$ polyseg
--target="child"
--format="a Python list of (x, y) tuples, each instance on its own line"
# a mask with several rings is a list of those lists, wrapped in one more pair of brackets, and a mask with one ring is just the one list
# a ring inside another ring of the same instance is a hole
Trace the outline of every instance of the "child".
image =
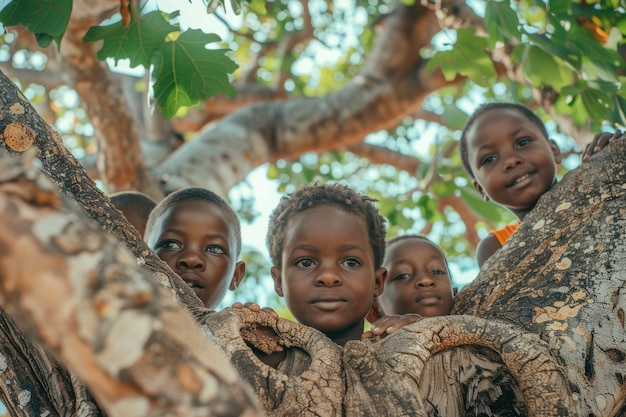
[[(448, 315), (451, 311), (456, 290), (452, 285), (446, 257), (438, 246), (422, 235), (402, 235), (388, 241), (383, 265), (388, 271), (383, 293), (377, 298), (373, 309), (377, 308), (378, 314), (381, 318), (387, 315), (417, 314), (423, 317), (430, 317)], [(374, 328), (381, 324), (377, 321)]]
[[(288, 308), (298, 322), (318, 329), (340, 346), (351, 340), (359, 340), (364, 330), (364, 319), (371, 306), (373, 297), (381, 294), (387, 270), (381, 266), (385, 249), (385, 221), (374, 205), (374, 200), (340, 184), (314, 184), (306, 185), (289, 195), (283, 197), (270, 216), (267, 244), (272, 263), (271, 273), (276, 293), (285, 299)], [(290, 362), (284, 351), (275, 353), (268, 357), (258, 356), (266, 363), (289, 375), (290, 371), (281, 365), (283, 361)], [(404, 323), (415, 322), (414, 318), (406, 319), (402, 317), (397, 320)], [(296, 350), (288, 349), (287, 354)]]
[[(432, 356), (426, 363), (419, 380), (419, 392), (425, 406), (424, 415), (457, 416), (489, 415), (496, 416), (521, 416), (526, 414), (522, 393), (498, 355), (491, 351), (474, 346), (458, 349), (445, 350)], [(383, 326), (390, 315), (418, 315), (422, 317), (434, 317), (450, 314), (456, 289), (452, 286), (447, 260), (440, 248), (426, 237), (419, 235), (402, 235), (388, 241), (383, 265), (388, 271), (383, 293), (377, 297), (375, 305), (383, 316), (373, 324), (372, 333), (376, 336), (375, 326)]]
[(156, 205), (155, 201), (145, 194), (133, 191), (114, 193), (110, 197), (111, 202), (116, 208), (122, 212), (130, 224), (134, 226), (137, 231), (143, 236), (145, 232), (146, 223), (149, 215)]
[(245, 271), (245, 263), (237, 260), (241, 251), (241, 229), (239, 219), (228, 203), (215, 193), (203, 188), (186, 188), (173, 193), (160, 202), (151, 213), (148, 220), (144, 237), (149, 247), (177, 273), (193, 290), (209, 309), (215, 309), (222, 300), (227, 289), (235, 290), (243, 279)]
[[(557, 181), (557, 166), (561, 161), (561, 154), (555, 142), (549, 139), (545, 126), (539, 117), (524, 105), (498, 102), (483, 105), (470, 117), (463, 130), (460, 141), (460, 149), (463, 165), (471, 178), (475, 187), (486, 201), (492, 200), (512, 211), (521, 221), (535, 206), (541, 196), (552, 188)], [(517, 228), (518, 223), (501, 230), (492, 232), (477, 245), (476, 255), (479, 268), (496, 251), (501, 248), (508, 238)], [(593, 146), (588, 146), (583, 156), (583, 160), (589, 159), (590, 154), (598, 152), (612, 138), (619, 137), (621, 133), (612, 134), (604, 133), (597, 135)]]

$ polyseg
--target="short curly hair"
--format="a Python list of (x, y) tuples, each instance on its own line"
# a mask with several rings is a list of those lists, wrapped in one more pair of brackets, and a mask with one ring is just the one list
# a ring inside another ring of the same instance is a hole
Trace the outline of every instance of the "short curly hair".
[(241, 230), (241, 224), (239, 218), (227, 201), (217, 194), (207, 189), (198, 187), (191, 187), (181, 189), (170, 194), (156, 205), (150, 214), (146, 226), (144, 237), (147, 243), (159, 218), (171, 207), (181, 202), (193, 200), (204, 201), (214, 205), (221, 210), (226, 220), (234, 229), (237, 249), (236, 253), (238, 257), (241, 252), (242, 243)]
[(491, 102), (482, 105), (470, 116), (463, 129), (460, 140), (459, 148), (463, 166), (471, 179), (474, 179), (475, 177), (470, 164), (468, 154), (467, 137), (467, 133), (481, 115), (495, 109), (510, 109), (518, 111), (524, 115), (529, 121), (539, 127), (547, 140), (550, 139), (544, 123), (532, 110), (522, 104), (507, 102)]
[(270, 216), (266, 242), (272, 262), (274, 267), (281, 267), (281, 255), (283, 250), (288, 222), (296, 215), (310, 209), (321, 206), (334, 205), (348, 212), (358, 215), (365, 221), (374, 257), (375, 268), (380, 268), (384, 259), (386, 227), (384, 218), (379, 212), (375, 204), (376, 200), (368, 196), (361, 194), (347, 186), (338, 183), (330, 184), (317, 182), (302, 187), (290, 194), (282, 197), (279, 203)]

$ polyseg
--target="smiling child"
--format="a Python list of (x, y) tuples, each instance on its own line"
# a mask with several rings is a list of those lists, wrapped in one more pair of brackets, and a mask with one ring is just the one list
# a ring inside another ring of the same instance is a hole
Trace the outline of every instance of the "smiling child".
[[(540, 197), (551, 189), (557, 183), (557, 165), (561, 163), (562, 157), (559, 149), (554, 141), (550, 139), (544, 124), (538, 116), (528, 108), (520, 104), (503, 102), (496, 102), (483, 105), (471, 116), (464, 127), (460, 141), (460, 149), (463, 165), (472, 180), (474, 186), (486, 201), (491, 200), (513, 212), (520, 220), (535, 207)], [(518, 226), (519, 222), (499, 230), (493, 231), (478, 244), (476, 251), (476, 256), (479, 267), (494, 253), (501, 248)], [(594, 139), (593, 146), (588, 146), (583, 155), (583, 161), (599, 151), (612, 139), (622, 135), (619, 131), (615, 133), (599, 133)]]

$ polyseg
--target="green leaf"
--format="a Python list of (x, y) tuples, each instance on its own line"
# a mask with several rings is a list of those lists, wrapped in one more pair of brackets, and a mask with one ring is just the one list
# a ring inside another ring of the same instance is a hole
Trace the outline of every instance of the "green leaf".
[(609, 114), (609, 120), (613, 121), (613, 122), (617, 121), (621, 126), (626, 125), (626, 116), (625, 118), (626, 110), (626, 99), (619, 96), (615, 98), (615, 104)]
[(154, 62), (153, 79), (157, 80), (154, 86), (154, 97), (163, 110), (164, 117), (169, 118), (173, 117), (178, 109), (183, 106), (191, 106), (197, 103), (199, 99), (206, 99), (218, 93), (222, 93), (231, 97), (235, 95), (235, 89), (229, 82), (228, 74), (233, 72), (239, 66), (226, 55), (227, 49), (207, 49), (207, 44), (219, 41), (219, 36), (212, 34), (207, 34), (198, 29), (191, 29), (184, 32), (177, 38), (163, 45), (157, 59)]
[(584, 51), (586, 58), (592, 62), (602, 63), (606, 63), (617, 69), (624, 68), (625, 64), (619, 53), (615, 50), (605, 48), (593, 37), (589, 31), (583, 28), (576, 26), (569, 33), (569, 40), (575, 44), (577, 48)]
[(469, 117), (468, 114), (463, 111), (454, 105), (445, 105), (443, 109), (442, 119), (445, 125), (452, 129), (462, 130), (466, 122)]
[(68, 25), (72, 10), (73, 0), (13, 0), (0, 11), (0, 22), (5, 26), (23, 25), (31, 32), (35, 35), (38, 45), (43, 48), (49, 46), (53, 39), (59, 45)]
[(544, 86), (560, 86), (562, 81), (560, 77), (560, 71), (559, 66), (554, 57), (538, 47), (531, 45), (527, 45), (526, 50), (522, 58), (522, 66), (525, 76), (529, 79), (533, 86), (538, 88)]
[(625, 98), (626, 98), (626, 76), (619, 76), (618, 79), (619, 83), (618, 84), (618, 91), (615, 93), (622, 97)]
[(609, 96), (598, 90), (594, 89), (588, 89), (582, 92), (581, 97), (585, 108), (593, 120), (600, 124), (605, 120), (611, 107), (611, 100)]
[(428, 195), (424, 194), (419, 199), (417, 203), (422, 213), (422, 217), (426, 220), (430, 222), (435, 222), (443, 219), (443, 215), (439, 212), (436, 201)]
[(565, 1), (561, 0), (549, 0), (548, 5), (551, 14), (556, 15), (565, 15), (570, 14), (571, 16), (571, 11), (570, 2)]
[(577, 125), (582, 125), (586, 124), (589, 120), (589, 114), (584, 104), (579, 96), (573, 98), (571, 97), (559, 96), (555, 103), (555, 109), (557, 113), (562, 114), (569, 114)]
[(577, 70), (580, 70), (582, 64), (581, 53), (571, 42), (558, 42), (548, 37), (544, 34), (540, 34), (526, 33), (529, 39), (533, 45), (537, 46), (550, 55), (555, 55), (571, 65)]
[(267, 11), (265, 5), (265, 0), (252, 0), (249, 4), (248, 6), (251, 11), (258, 15), (266, 15)]
[(475, 83), (480, 86), (486, 87), (495, 79), (496, 75), (495, 69), (491, 60), (485, 51), (487, 44), (485, 39), (475, 35), (474, 29), (467, 28), (458, 30), (457, 35), (457, 41), (454, 45), (452, 50), (442, 51), (436, 53), (427, 65), (427, 70), (431, 71), (438, 68), (442, 71), (446, 80), (450, 81), (454, 79), (458, 73), (469, 78)]
[(456, 59), (456, 52), (452, 50), (438, 51), (429, 61), (426, 68), (427, 71), (433, 71), (436, 69), (440, 69), (442, 72), (446, 81), (450, 81), (454, 80), (458, 73), (457, 68), (451, 63), (454, 63)]
[(617, 76), (616, 78), (616, 82), (601, 80), (591, 80), (587, 81), (587, 85), (591, 88), (602, 92), (608, 94), (617, 94), (619, 90), (619, 84)]
[(489, 46), (492, 50), (498, 41), (507, 42), (513, 39), (521, 39), (521, 34), (519, 28), (519, 21), (517, 13), (511, 7), (509, 2), (495, 1), (489, 1), (486, 6), (484, 22), (489, 34)]
[(269, 164), (268, 167), (267, 173), (267, 177), (270, 179), (277, 179), (279, 175), (279, 171), (275, 164)]
[(443, 181), (438, 181), (432, 184), (432, 188), (431, 189), (432, 193), (438, 197), (443, 198), (447, 197), (453, 194), (457, 189), (457, 187), (453, 181), (449, 181), (441, 180)]
[(158, 11), (153, 11), (141, 16), (139, 19), (133, 18), (127, 28), (122, 21), (106, 26), (94, 26), (89, 29), (83, 39), (84, 42), (103, 41), (102, 47), (97, 54), (99, 59), (113, 58), (116, 62), (121, 59), (129, 59), (131, 68), (141, 65), (148, 68), (152, 61), (153, 57), (163, 46), (166, 41), (167, 36), (180, 30), (178, 26), (173, 26), (165, 19), (164, 14)]

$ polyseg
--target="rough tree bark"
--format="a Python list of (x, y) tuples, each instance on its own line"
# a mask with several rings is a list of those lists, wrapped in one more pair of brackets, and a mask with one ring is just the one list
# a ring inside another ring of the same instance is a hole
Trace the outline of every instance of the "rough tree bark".
[(84, 381), (108, 416), (258, 416), (262, 414), (256, 398), (219, 349), (202, 335), (194, 318), (164, 287), (156, 283), (149, 272), (138, 265), (133, 254), (111, 235), (104, 232), (66, 197), (60, 194), (53, 183), (29, 162), (37, 151), (31, 149), (20, 158), (11, 157), (2, 159), (0, 175), (0, 245), (3, 249), (0, 258), (0, 299), (4, 307), (23, 327)]
[[(150, 368), (147, 363), (163, 359), (142, 348), (171, 342), (168, 347), (191, 354), (168, 366), (189, 370), (169, 377), (185, 383), (185, 376), (214, 374), (243, 405), (236, 413), (253, 408), (242, 380), (228, 373), (229, 363), (208, 363), (196, 348), (185, 343), (191, 339), (219, 357), (214, 345), (222, 346), (242, 376), (252, 384), (265, 407), (277, 415), (290, 415), (294, 409), (315, 413), (315, 403), (351, 415), (389, 412), (419, 415), (420, 398), (412, 397), (423, 361), (437, 350), (468, 343), (485, 346), (498, 351), (522, 386), (527, 387), (527, 403), (549, 404), (544, 408), (538, 406), (535, 415), (573, 415), (566, 385), (562, 385), (561, 369), (546, 349), (546, 345), (565, 367), (579, 414), (612, 417), (624, 414), (624, 247), (625, 137), (611, 144), (604, 152), (568, 175), (541, 201), (509, 244), (488, 262), (477, 281), (460, 292), (456, 311), (485, 317), (489, 320), (445, 318), (421, 321), (379, 344), (351, 343), (341, 352), (321, 336), (308, 333), (295, 323), (246, 318), (245, 313), (210, 313), (199, 307), (179, 278), (147, 252), (116, 211), (108, 210), (108, 199), (89, 181), (83, 171), (62, 146), (57, 135), (39, 119), (29, 104), (11, 84), (2, 86), (1, 145), (14, 154), (38, 147), (43, 167), (56, 179), (54, 186), (34, 181), (33, 167), (3, 162), (0, 243), (0, 270), (4, 308), (81, 377), (80, 382), (19, 333), (10, 320), (3, 321), (2, 344), (10, 359), (25, 368), (5, 368), (3, 376), (3, 398), (17, 415), (32, 415), (28, 406), (43, 404), (40, 410), (61, 415), (100, 413), (85, 391), (83, 382), (88, 383), (104, 409), (112, 415), (119, 412), (115, 404), (136, 404), (148, 411), (171, 406), (174, 412), (199, 407), (206, 411), (212, 397), (198, 403), (176, 396), (167, 405), (157, 399), (162, 379), (145, 380), (144, 375), (162, 375), (164, 368)], [(256, 338), (256, 331), (241, 331), (249, 342), (307, 349), (315, 361), (299, 380), (289, 379), (261, 366), (236, 330), (269, 328)], [(138, 330), (127, 348), (135, 347), (136, 363), (120, 363), (106, 337), (119, 329), (133, 328), (135, 316), (137, 322), (158, 323), (180, 316), (184, 325), (175, 324), (185, 336), (170, 328), (150, 327), (154, 340)], [(364, 375), (380, 375), (398, 382), (404, 374), (402, 402), (384, 389), (395, 384), (374, 384)], [(205, 341), (183, 310), (170, 299), (174, 295), (193, 312), (210, 342)], [(131, 257), (114, 238), (89, 227), (84, 212), (133, 250)], [(81, 210), (66, 211), (56, 187), (82, 203)], [(528, 371), (554, 381), (545, 389), (528, 377)], [(517, 367), (507, 354), (525, 357), (529, 366)], [(519, 329), (524, 327), (545, 340), (537, 341)], [(495, 323), (494, 317), (515, 323), (513, 327)], [(158, 290), (150, 279), (164, 285), (169, 291)], [(336, 371), (334, 358), (340, 358), (341, 372)], [(383, 398), (373, 404), (362, 397)], [(397, 356), (405, 368), (392, 364)], [(179, 392), (199, 386), (183, 385)], [(544, 397), (555, 389), (561, 395)], [(85, 312), (78, 321), (76, 313)]]
[[(465, 346), (482, 346), (496, 351), (520, 385), (530, 416), (573, 416), (576, 412), (564, 371), (551, 355), (547, 346), (537, 336), (496, 320), (486, 320), (469, 316), (454, 316), (423, 319), (380, 341), (350, 341), (342, 349), (321, 333), (305, 326), (265, 314), (226, 309), (207, 316), (203, 322), (212, 340), (226, 351), (234, 365), (257, 392), (269, 415), (285, 417), (290, 416), (427, 416), (418, 391), (419, 380), (425, 364), (433, 354), (449, 349)], [(299, 375), (288, 376), (262, 363), (253, 353), (249, 345), (268, 351), (296, 348), (303, 350), (312, 358), (309, 368)]]
[[(32, 106), (16, 87), (4, 75), (0, 73), (0, 90), (4, 92), (0, 97), (0, 125), (1, 129), (0, 146), (12, 152), (22, 152), (32, 147), (37, 147), (42, 165), (55, 181), (58, 188), (73, 198), (91, 218), (96, 219), (102, 229), (116, 236), (130, 247), (139, 263), (152, 273), (154, 279), (170, 290), (191, 312), (204, 311), (204, 306), (192, 290), (157, 257), (149, 249), (141, 237), (89, 178), (81, 166), (65, 148), (59, 135), (39, 117)], [(14, 416), (29, 416), (49, 413), (61, 416), (67, 415), (100, 416), (101, 412), (81, 382), (71, 375), (43, 350), (22, 334), (5, 312), (0, 309), (0, 322), (7, 331), (0, 333), (0, 343), (4, 357), (5, 384), (1, 385), (0, 398)]]
[(580, 416), (626, 416), (626, 136), (611, 144), (589, 162), (570, 172), (548, 193), (543, 197), (502, 249), (489, 259), (476, 279), (462, 290), (456, 300), (455, 313), (502, 319), (520, 326), (546, 340), (555, 356), (566, 366), (568, 378), (572, 385)]

